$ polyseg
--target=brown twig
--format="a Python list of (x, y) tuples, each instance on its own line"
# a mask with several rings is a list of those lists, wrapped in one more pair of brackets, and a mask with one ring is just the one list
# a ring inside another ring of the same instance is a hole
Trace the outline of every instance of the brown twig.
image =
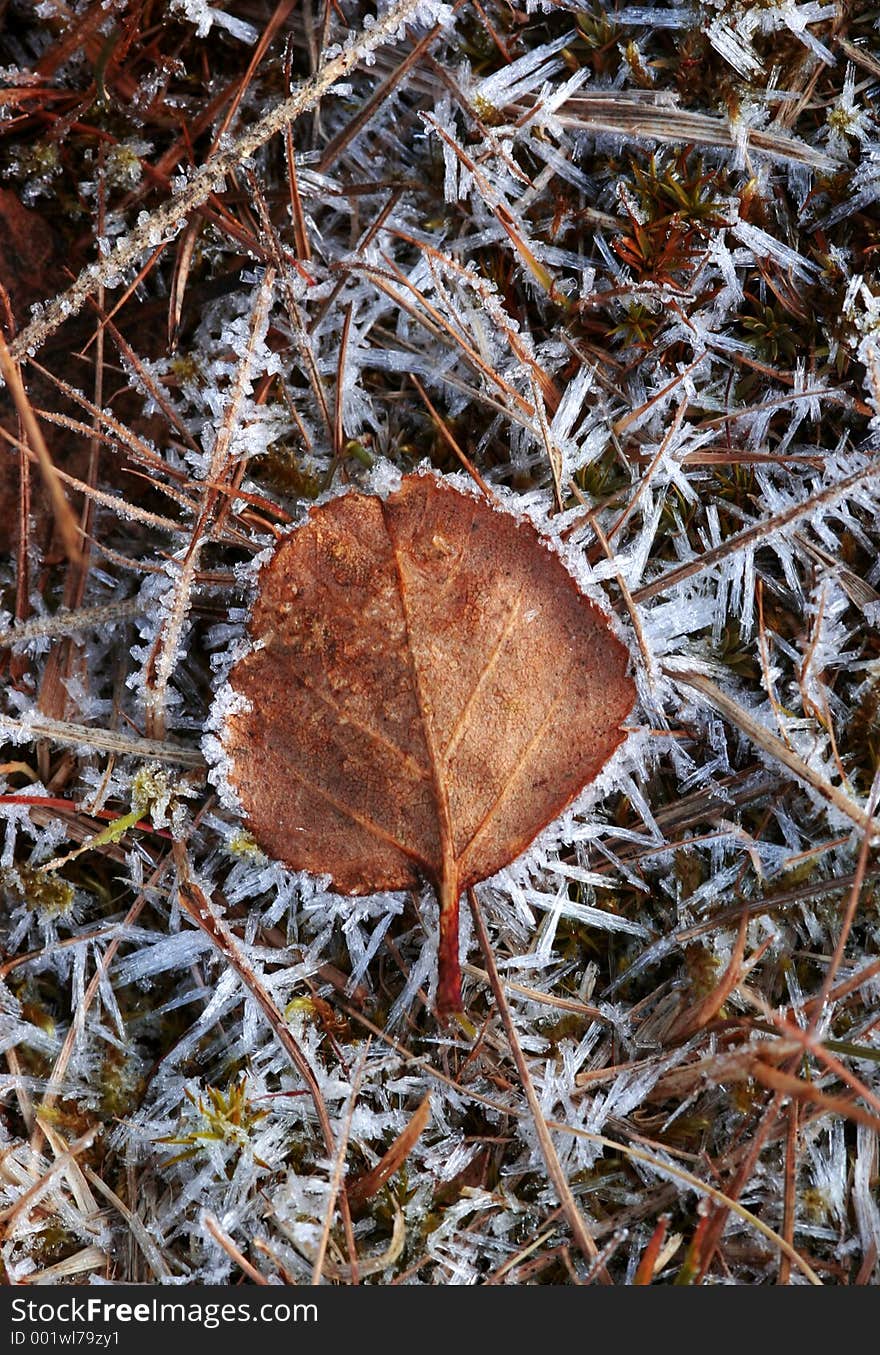
[[(541, 1150), (549, 1176), (577, 1244), (589, 1263), (599, 1259), (599, 1250), (576, 1203), (560, 1161), (531, 1078), (527, 1062), (523, 1053), (498, 972), (493, 951), (474, 890), (468, 889), (468, 899), (477, 937), (483, 956), (497, 1009), (503, 1023), (512, 1055), (528, 1102)], [(611, 1284), (610, 1277), (604, 1267), (597, 1274), (602, 1283)]]

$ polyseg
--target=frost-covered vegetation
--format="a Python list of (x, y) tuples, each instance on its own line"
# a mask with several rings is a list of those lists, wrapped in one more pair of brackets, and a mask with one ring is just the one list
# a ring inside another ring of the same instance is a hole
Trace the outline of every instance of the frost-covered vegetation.
[[(4, 1280), (19, 1283), (111, 1281), (471, 1284), (876, 1283), (880, 1245), (876, 808), (880, 746), (880, 566), (877, 561), (880, 410), (880, 9), (856, 0), (658, 0), (641, 5), (404, 1), (389, 7), (264, 0), (9, 2), (0, 21), (0, 309), (5, 337), (0, 502), (2, 916), (0, 1202)], [(464, 1016), (446, 1025), (435, 1017), (437, 902), (425, 892), (346, 899), (264, 857), (215, 783), (224, 676), (241, 647), (256, 561), (320, 499), (349, 486), (379, 489), (426, 462), (441, 474), (473, 473), (557, 538), (573, 570), (616, 614), (640, 692), (629, 738), (607, 773), (519, 861), (477, 890), (479, 915), (463, 910)]]

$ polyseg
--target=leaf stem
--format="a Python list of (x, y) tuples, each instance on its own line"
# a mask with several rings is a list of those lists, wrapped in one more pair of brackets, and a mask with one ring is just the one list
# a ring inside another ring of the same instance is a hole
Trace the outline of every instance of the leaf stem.
[(438, 976), (437, 1005), (438, 1014), (443, 1018), (462, 1011), (461, 992), (461, 974), (459, 958), (459, 921), (460, 893), (458, 875), (451, 853), (446, 853), (442, 874), (436, 885), (439, 907)]

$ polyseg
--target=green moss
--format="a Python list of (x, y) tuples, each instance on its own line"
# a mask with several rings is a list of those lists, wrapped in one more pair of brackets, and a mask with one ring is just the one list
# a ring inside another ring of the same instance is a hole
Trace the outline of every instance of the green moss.
[[(225, 1088), (207, 1087), (204, 1093), (197, 1097), (187, 1090), (185, 1096), (191, 1108), (178, 1134), (156, 1140), (160, 1143), (183, 1146), (184, 1151), (165, 1161), (165, 1167), (198, 1155), (212, 1142), (223, 1143), (235, 1149), (234, 1158), (249, 1145), (254, 1131), (270, 1112), (266, 1108), (253, 1106), (248, 1098), (247, 1077), (243, 1074)], [(227, 1174), (231, 1177), (235, 1162), (228, 1167)]]
[(723, 630), (714, 648), (717, 659), (733, 674), (740, 678), (755, 681), (760, 677), (760, 664), (754, 650), (752, 642), (743, 640), (739, 621), (732, 616)]
[(751, 303), (751, 312), (740, 313), (740, 324), (756, 356), (764, 363), (775, 365), (781, 361), (791, 364), (809, 343), (810, 327), (802, 323), (793, 324), (791, 316), (785, 312), (780, 303), (763, 303), (755, 299)]
[(37, 867), (19, 866), (14, 871), (8, 870), (0, 872), (0, 883), (6, 890), (24, 901), (29, 909), (54, 919), (65, 918), (71, 911), (74, 903), (75, 893), (73, 885), (55, 872), (44, 872)]
[(136, 1109), (144, 1090), (145, 1080), (140, 1060), (110, 1046), (105, 1054), (98, 1083), (100, 1093), (99, 1110), (104, 1118), (113, 1121), (122, 1120)]
[(230, 836), (226, 844), (228, 852), (233, 856), (240, 859), (254, 861), (266, 860), (265, 855), (251, 835), (245, 829), (239, 829)]
[(256, 477), (275, 490), (283, 492), (296, 500), (314, 501), (322, 491), (322, 480), (319, 475), (304, 468), (300, 454), (293, 445), (283, 442), (272, 443), (266, 453), (252, 459), (250, 466)]

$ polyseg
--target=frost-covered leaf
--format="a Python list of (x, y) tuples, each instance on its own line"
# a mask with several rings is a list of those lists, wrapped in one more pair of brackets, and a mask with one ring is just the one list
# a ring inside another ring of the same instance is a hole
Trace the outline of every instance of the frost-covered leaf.
[(633, 705), (634, 689), (626, 674), (627, 650), (531, 525), (428, 476), (414, 475), (388, 498), (351, 493), (331, 500), (279, 546), (260, 574), (250, 625), (251, 651), (236, 662), (228, 681), (236, 697), (221, 733), (228, 777), (243, 807), (247, 826), (265, 852), (298, 870), (330, 875), (336, 889), (353, 894), (411, 887), (426, 876), (438, 890), (441, 904), (440, 1009), (447, 1012), (460, 1007), (457, 916), (460, 892), (506, 866), (594, 778), (624, 737), (622, 723)]

